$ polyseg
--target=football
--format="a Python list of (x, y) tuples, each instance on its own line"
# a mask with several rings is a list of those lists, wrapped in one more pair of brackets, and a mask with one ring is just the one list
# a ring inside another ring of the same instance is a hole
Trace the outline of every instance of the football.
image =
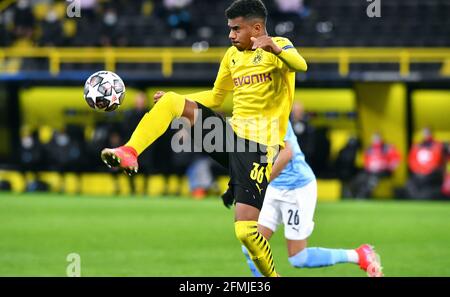
[(92, 109), (104, 111), (108, 112), (113, 111), (121, 105), (124, 99), (125, 93), (125, 86), (121, 78), (117, 74), (110, 71), (98, 71), (90, 76), (86, 81), (84, 87), (84, 97), (87, 103)]

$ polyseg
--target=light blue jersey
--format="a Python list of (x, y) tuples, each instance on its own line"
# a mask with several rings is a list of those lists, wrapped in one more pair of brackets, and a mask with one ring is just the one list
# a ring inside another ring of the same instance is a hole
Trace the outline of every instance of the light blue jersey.
[(289, 143), (291, 147), (293, 152), (293, 156), (292, 158), (277, 178), (270, 182), (270, 185), (278, 189), (290, 190), (302, 187), (315, 180), (315, 176), (312, 170), (305, 160), (305, 157), (298, 144), (297, 139), (292, 127), (291, 123), (289, 122), (286, 135), (284, 140)]

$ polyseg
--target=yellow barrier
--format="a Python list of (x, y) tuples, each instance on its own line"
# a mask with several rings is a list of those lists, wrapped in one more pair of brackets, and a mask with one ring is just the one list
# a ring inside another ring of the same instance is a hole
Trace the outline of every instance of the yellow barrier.
[(60, 173), (56, 172), (41, 172), (39, 173), (38, 174), (38, 179), (46, 183), (50, 186), (50, 187), (49, 191), (58, 193), (62, 191), (62, 190), (61, 186), (63, 182), (63, 178)]
[[(188, 180), (186, 176), (179, 177), (175, 175), (168, 176), (160, 175), (151, 175), (147, 176), (140, 174), (131, 178), (122, 174), (117, 175), (108, 173), (82, 173), (78, 174), (74, 173), (42, 172), (36, 174), (29, 172), (24, 173), (16, 171), (10, 171), (0, 170), (0, 180), (5, 180), (10, 182), (12, 187), (12, 191), (16, 193), (21, 193), (25, 192), (27, 182), (38, 179), (49, 184), (50, 191), (68, 194), (96, 195), (105, 196), (114, 196), (119, 195), (123, 197), (135, 194), (151, 197), (166, 195), (179, 195), (183, 197), (189, 197), (190, 193)], [(341, 190), (342, 186), (340, 181), (335, 179), (327, 180), (318, 179), (318, 201), (339, 201), (341, 198)], [(216, 182), (222, 194), (228, 187), (229, 176), (218, 176)], [(134, 183), (135, 193), (132, 192), (131, 183)]]
[(116, 180), (117, 184), (118, 190), (119, 195), (130, 195), (131, 193), (131, 189), (130, 178), (127, 176), (123, 174), (119, 175), (118, 175)]
[(116, 183), (115, 179), (113, 175), (108, 173), (91, 173), (87, 174), (81, 174), (81, 193), (88, 195), (106, 195), (111, 196), (115, 195), (116, 191), (115, 186), (116, 188)]
[(8, 181), (11, 185), (11, 190), (16, 193), (20, 193), (25, 191), (26, 185), (26, 183), (24, 175), (19, 172), (13, 171), (6, 171), (0, 170), (0, 180), (4, 180)]
[(63, 192), (67, 194), (78, 194), (80, 191), (80, 177), (75, 173), (65, 173), (63, 179)]
[(147, 190), (146, 194), (150, 196), (157, 196), (162, 195), (165, 193), (166, 187), (166, 180), (164, 176), (162, 175), (152, 175), (154, 176), (149, 176), (147, 182)]
[(341, 200), (341, 195), (342, 185), (340, 181), (338, 180), (333, 179), (331, 180), (318, 180), (317, 183), (317, 189), (318, 201), (325, 202), (335, 202)]
[[(210, 48), (204, 51), (196, 52), (187, 47), (173, 48), (94, 48), (90, 47), (78, 48), (24, 47), (12, 47), (8, 48), (0, 48), (0, 64), (7, 58), (47, 58), (49, 62), (49, 67), (51, 74), (55, 75), (60, 72), (61, 63), (104, 63), (106, 70), (115, 71), (116, 63), (161, 63), (163, 76), (170, 77), (173, 73), (173, 63), (219, 63), (227, 48)], [(442, 63), (443, 69), (450, 58), (450, 48), (342, 48), (338, 47), (324, 48), (313, 48), (309, 47), (297, 49), (309, 63), (333, 63), (338, 64), (340, 76), (348, 76), (351, 63), (399, 63), (399, 73), (403, 76), (409, 76), (411, 63)], [(441, 71), (441, 75), (446, 75), (447, 71)]]

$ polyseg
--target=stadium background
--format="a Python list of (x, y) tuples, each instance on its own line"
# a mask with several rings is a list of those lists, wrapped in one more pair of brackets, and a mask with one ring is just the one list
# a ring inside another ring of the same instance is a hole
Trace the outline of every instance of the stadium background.
[[(209, 88), (213, 83), (219, 62), (229, 43), (227, 27), (223, 12), (231, 1), (150, 1), (13, 1), (5, 0), (0, 3), (0, 182), (4, 191), (0, 195), (0, 233), (4, 239), (0, 244), (0, 275), (65, 275), (65, 254), (78, 250), (85, 261), (83, 275), (249, 275), (231, 229), (231, 213), (222, 208), (218, 194), (226, 188), (227, 178), (220, 169), (212, 167), (217, 184), (203, 201), (193, 201), (186, 173), (190, 157), (178, 157), (167, 151), (169, 135), (150, 151), (143, 173), (131, 179), (122, 174), (110, 174), (97, 157), (102, 145), (126, 141), (124, 121), (134, 106), (136, 96), (143, 92), (149, 99), (157, 89), (188, 93)], [(281, 3), (300, 3), (304, 1), (266, 1), (270, 12), (268, 34), (289, 37), (308, 62), (308, 72), (297, 76), (295, 100), (302, 103), (310, 124), (326, 143), (316, 156), (319, 160), (314, 169), (319, 178), (319, 202), (316, 219), (317, 228), (311, 240), (317, 245), (350, 246), (372, 240), (387, 261), (387, 275), (450, 275), (449, 233), (450, 204), (443, 202), (388, 202), (396, 197), (395, 189), (404, 185), (409, 175), (406, 159), (411, 144), (418, 141), (423, 127), (431, 127), (437, 140), (450, 142), (450, 25), (449, 20), (450, 2), (445, 0), (414, 1), (380, 0), (381, 17), (369, 17), (366, 12), (370, 2), (359, 0), (307, 0), (293, 11), (283, 11)], [(339, 175), (338, 154), (352, 136), (361, 141), (354, 166), (361, 169), (363, 149), (369, 146), (373, 132), (380, 132), (388, 143), (395, 145), (402, 155), (402, 162), (391, 178), (383, 179), (373, 194), (374, 201), (347, 200)], [(127, 89), (124, 105), (114, 113), (99, 113), (90, 109), (82, 97), (84, 80), (92, 73), (104, 69), (115, 71), (124, 79)], [(274, 238), (274, 254), (283, 275), (362, 275), (358, 270), (346, 266), (310, 271), (288, 268), (281, 233)], [(68, 17), (68, 4), (81, 4), (80, 16)], [(41, 145), (39, 153), (27, 149), (26, 141), (30, 136)], [(221, 111), (230, 115), (232, 103), (229, 97)], [(179, 246), (167, 248), (166, 235)], [(62, 135), (68, 137), (69, 144), (58, 145)], [(211, 222), (208, 226), (199, 226), (199, 222)], [(209, 248), (218, 251), (214, 256), (209, 253)]]

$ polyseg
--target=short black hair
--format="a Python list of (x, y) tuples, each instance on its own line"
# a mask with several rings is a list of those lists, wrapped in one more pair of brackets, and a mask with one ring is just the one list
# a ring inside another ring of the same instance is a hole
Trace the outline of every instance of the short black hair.
[(264, 4), (261, 0), (236, 0), (226, 9), (225, 14), (228, 19), (233, 19), (239, 17), (243, 17), (246, 19), (260, 18), (266, 21), (268, 13), (266, 8)]

